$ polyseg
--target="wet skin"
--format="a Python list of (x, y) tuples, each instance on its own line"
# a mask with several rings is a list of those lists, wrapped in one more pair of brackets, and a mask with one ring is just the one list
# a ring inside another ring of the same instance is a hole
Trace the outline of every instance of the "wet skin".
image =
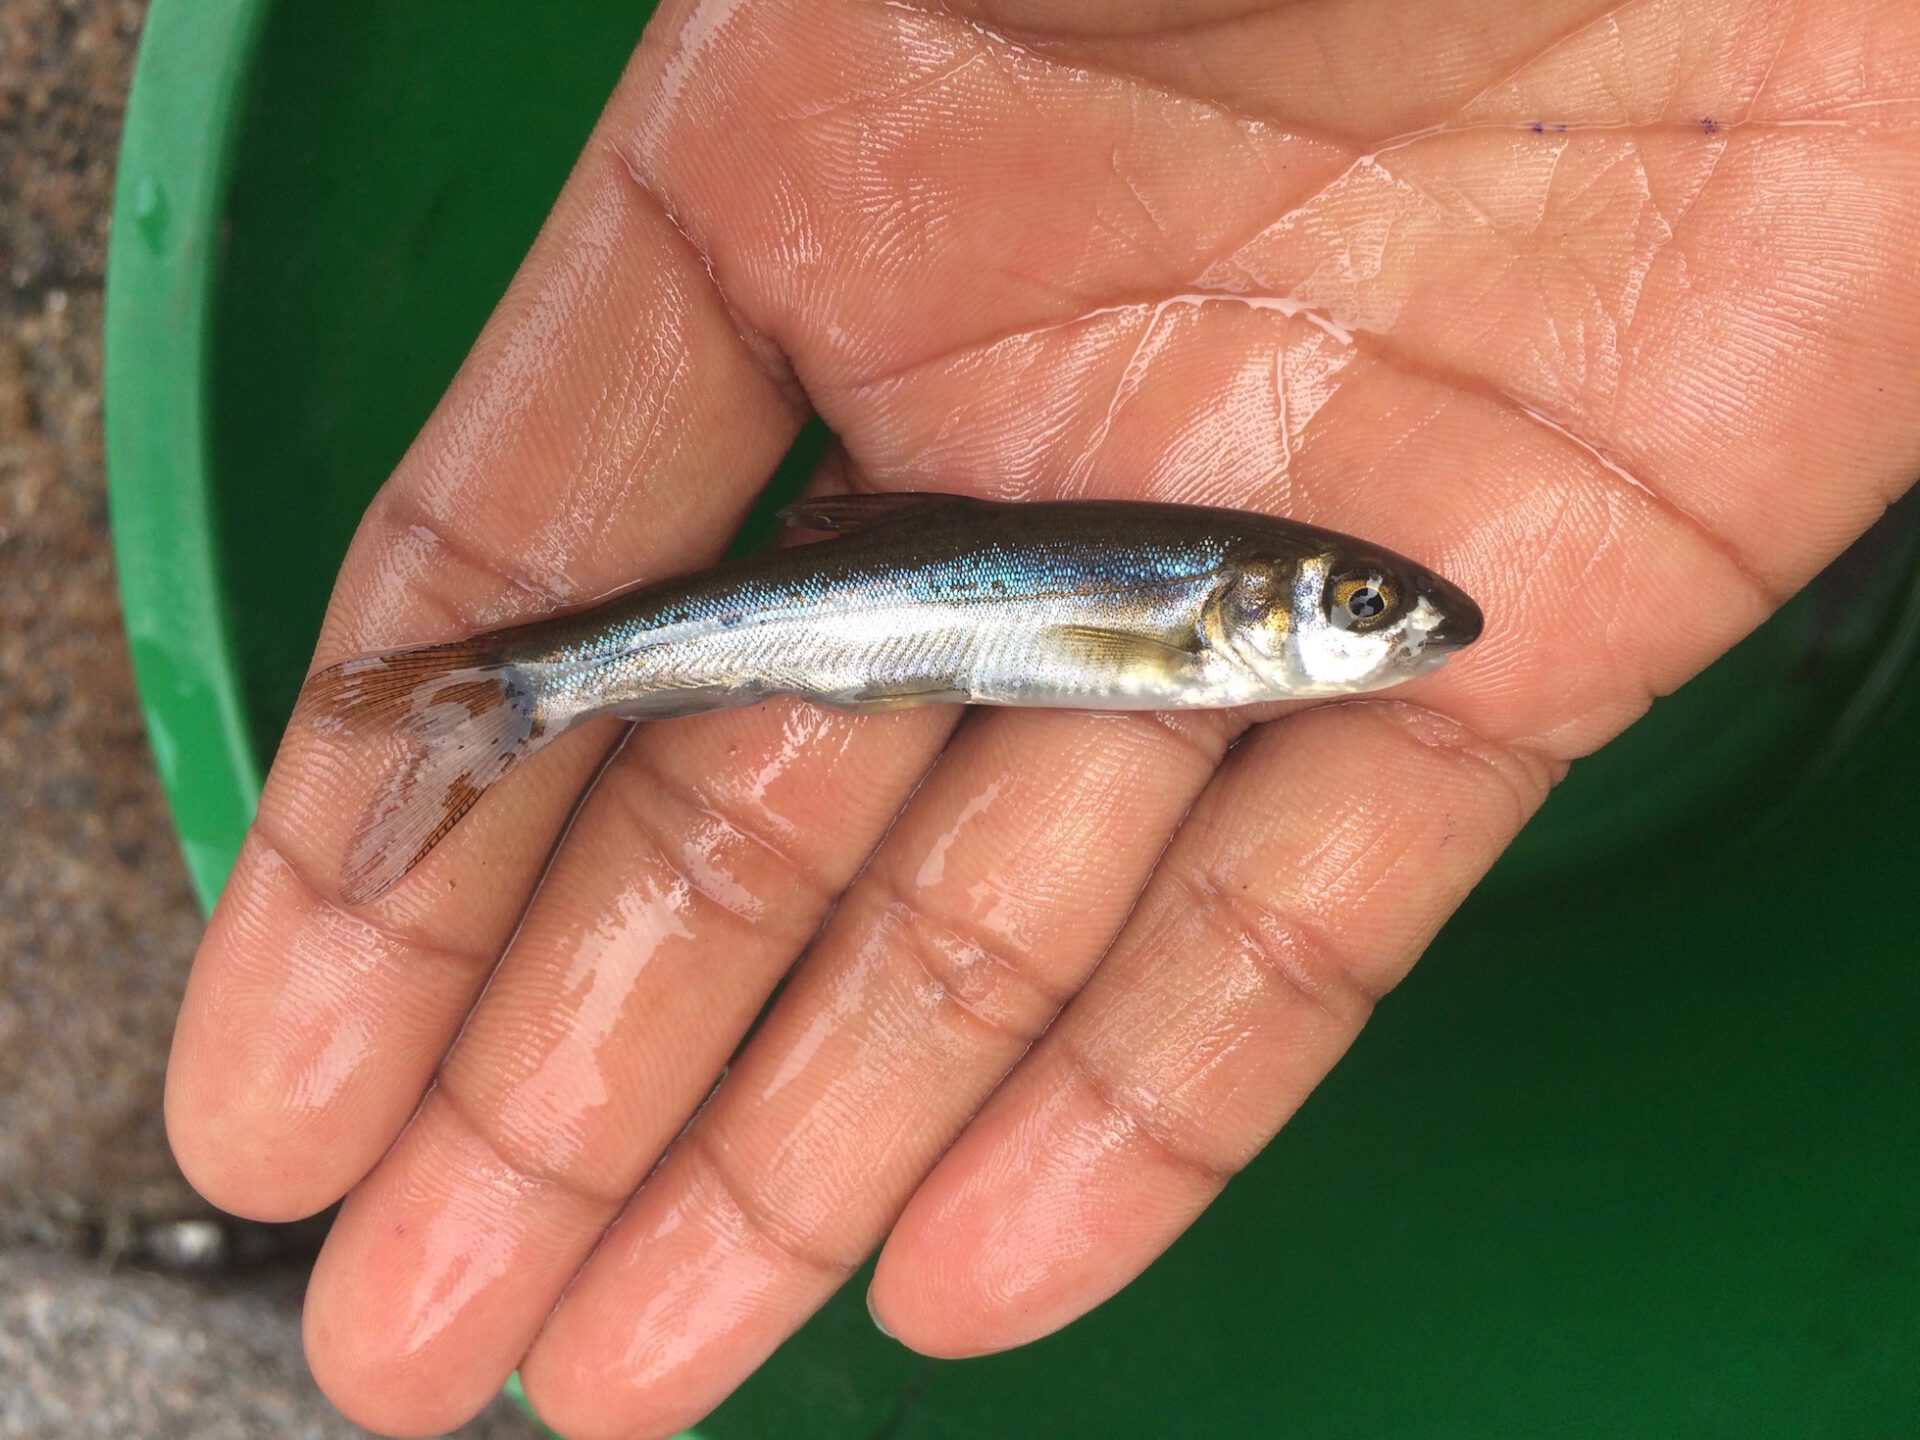
[[(570, 1437), (667, 1435), (705, 1412), (883, 1242), (871, 1303), (903, 1344), (955, 1356), (1026, 1342), (1096, 1306), (1157, 1255), (1298, 1106), (1564, 770), (1733, 643), (1871, 522), (1920, 465), (1920, 11), (1907, 0), (1352, 0), (1328, 4), (1011, 0), (708, 3), (664, 5), (526, 265), (437, 413), (370, 511), (341, 576), (315, 663), (522, 622), (716, 554), (810, 407), (844, 438), (823, 485), (946, 489), (1002, 498), (1133, 497), (1270, 509), (1421, 556), (1481, 601), (1488, 631), (1459, 662), (1387, 696), (1276, 716), (925, 711), (856, 718), (785, 702), (636, 729), (597, 721), (529, 760), (403, 886), (356, 910), (334, 888), (366, 781), (331, 736), (294, 728), (194, 970), (169, 1079), (168, 1124), (188, 1177), (230, 1210), (287, 1219), (348, 1196), (307, 1298), (308, 1353), (327, 1393), (372, 1429), (425, 1434), (460, 1422), (519, 1364), (540, 1411)], [(807, 948), (769, 1019), (700, 1109), (761, 1001)], [(536, 896), (533, 888), (576, 795), (605, 762)]]

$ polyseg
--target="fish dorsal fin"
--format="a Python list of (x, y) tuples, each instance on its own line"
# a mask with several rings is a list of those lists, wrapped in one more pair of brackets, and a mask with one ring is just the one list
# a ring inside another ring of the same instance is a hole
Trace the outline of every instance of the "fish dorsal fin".
[(846, 537), (882, 526), (924, 519), (985, 503), (969, 497), (939, 492), (896, 492), (890, 493), (846, 494), (799, 500), (782, 510), (779, 517), (788, 528), (829, 532)]

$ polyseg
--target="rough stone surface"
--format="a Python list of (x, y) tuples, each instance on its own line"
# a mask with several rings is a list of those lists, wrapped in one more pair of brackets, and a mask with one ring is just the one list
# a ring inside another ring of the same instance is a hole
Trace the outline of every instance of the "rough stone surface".
[[(70, 1255), (16, 1251), (0, 1257), (0, 1437), (137, 1437), (142, 1440), (341, 1440), (369, 1433), (339, 1417), (307, 1378), (298, 1347), (299, 1270), (263, 1271), (250, 1285), (213, 1291), (168, 1275), (112, 1269)], [(462, 1430), (463, 1440), (525, 1440), (538, 1431), (504, 1400)]]
[[(110, 557), (100, 421), (102, 287), (113, 159), (142, 11), (142, 0), (0, 0), (0, 1440), (363, 1435), (331, 1410), (308, 1376), (300, 1351), (298, 1309), (306, 1263), (324, 1227), (216, 1226), (174, 1168), (160, 1122), (161, 1087), (174, 1014), (201, 925), (147, 750), (119, 619)], [(461, 1433), (490, 1440), (535, 1436), (538, 1428), (502, 1403)]]
[(0, 14), (0, 300), (0, 817), (0, 1186), (18, 1209), (35, 1198), (63, 1212), (154, 1214), (196, 1206), (167, 1153), (157, 1104), (172, 1021), (199, 926), (140, 724), (110, 566), (100, 428), (101, 292), (112, 158), (141, 7), (133, 3), (8, 0)]

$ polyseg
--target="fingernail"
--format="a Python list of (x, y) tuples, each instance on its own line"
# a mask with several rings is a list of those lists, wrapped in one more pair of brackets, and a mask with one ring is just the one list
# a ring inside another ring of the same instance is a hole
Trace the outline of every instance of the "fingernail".
[(866, 1306), (870, 1317), (875, 1327), (881, 1334), (889, 1339), (894, 1339), (893, 1334), (881, 1319), (875, 1307), (871, 1287), (866, 1295)]

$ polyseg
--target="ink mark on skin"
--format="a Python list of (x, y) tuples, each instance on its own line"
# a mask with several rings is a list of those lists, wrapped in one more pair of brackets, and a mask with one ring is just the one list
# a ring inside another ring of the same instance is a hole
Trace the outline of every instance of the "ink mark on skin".
[(1710, 136), (1717, 135), (1722, 128), (1722, 122), (1714, 117), (1708, 116), (1701, 118), (1698, 122), (1699, 127), (1703, 134)]

